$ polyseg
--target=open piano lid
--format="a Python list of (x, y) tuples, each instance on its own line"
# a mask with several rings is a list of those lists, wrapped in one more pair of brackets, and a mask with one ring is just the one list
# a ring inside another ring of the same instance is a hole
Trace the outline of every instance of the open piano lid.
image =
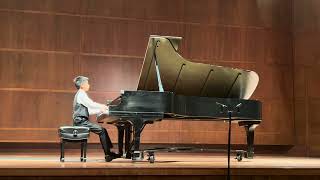
[[(258, 75), (253, 71), (207, 64), (191, 62), (185, 59), (177, 52), (179, 43), (183, 39), (179, 37), (150, 35), (148, 44), (143, 64), (140, 74), (140, 76), (137, 90), (159, 91), (159, 86), (163, 86), (163, 90), (174, 92), (177, 94), (192, 96), (214, 97), (223, 98), (234, 98), (249, 99), (253, 93), (257, 86), (259, 79)], [(157, 77), (157, 67), (159, 74)]]

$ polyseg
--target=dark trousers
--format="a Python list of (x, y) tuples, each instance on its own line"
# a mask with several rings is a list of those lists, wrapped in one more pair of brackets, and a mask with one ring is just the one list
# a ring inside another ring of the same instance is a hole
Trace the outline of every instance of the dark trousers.
[(97, 124), (90, 122), (87, 118), (83, 117), (76, 117), (74, 120), (74, 125), (77, 126), (82, 126), (90, 128), (90, 131), (100, 136), (100, 142), (104, 151), (105, 155), (106, 155), (110, 154), (110, 150), (113, 146), (110, 138), (106, 129)]

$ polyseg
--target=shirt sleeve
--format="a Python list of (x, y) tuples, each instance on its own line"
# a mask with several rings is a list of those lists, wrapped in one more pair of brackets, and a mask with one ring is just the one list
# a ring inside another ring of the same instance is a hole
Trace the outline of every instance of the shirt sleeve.
[(101, 107), (102, 109), (104, 105), (99, 103), (94, 102), (93, 100), (88, 97), (87, 93), (86, 93), (83, 91), (79, 91), (79, 93), (77, 97), (77, 102), (83, 105), (88, 108), (89, 114), (91, 115), (101, 113)]

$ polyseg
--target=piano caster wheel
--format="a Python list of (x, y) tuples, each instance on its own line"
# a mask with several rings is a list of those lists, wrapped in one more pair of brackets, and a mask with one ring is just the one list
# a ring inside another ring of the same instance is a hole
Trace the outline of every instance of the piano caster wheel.
[(66, 160), (64, 158), (60, 158), (60, 162), (64, 162)]
[(242, 161), (243, 157), (242, 159), (242, 155), (238, 155), (237, 157), (236, 155), (236, 158), (238, 162)]
[(135, 161), (140, 161), (144, 159), (144, 155), (143, 151), (134, 151), (132, 155), (132, 160)]
[(155, 157), (154, 152), (149, 152), (148, 155), (148, 159), (147, 159), (150, 163), (154, 163), (155, 161)]
[(242, 161), (243, 157), (243, 153), (244, 153), (241, 149), (240, 151), (236, 151), (236, 158), (235, 158), (238, 162)]
[(81, 157), (80, 160), (82, 162), (86, 162), (86, 158)]
[(150, 155), (148, 159), (149, 163), (154, 163), (155, 162), (155, 158), (153, 154), (151, 157)]

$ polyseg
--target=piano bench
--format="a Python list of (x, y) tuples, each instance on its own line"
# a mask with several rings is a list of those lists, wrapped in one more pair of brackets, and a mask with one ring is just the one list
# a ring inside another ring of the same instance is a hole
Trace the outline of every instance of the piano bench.
[(81, 154), (80, 161), (82, 162), (86, 162), (86, 161), (87, 141), (89, 137), (90, 132), (88, 127), (76, 126), (61, 126), (58, 131), (58, 132), (60, 139), (60, 162), (64, 162), (64, 147), (67, 142), (77, 143), (81, 143)]

